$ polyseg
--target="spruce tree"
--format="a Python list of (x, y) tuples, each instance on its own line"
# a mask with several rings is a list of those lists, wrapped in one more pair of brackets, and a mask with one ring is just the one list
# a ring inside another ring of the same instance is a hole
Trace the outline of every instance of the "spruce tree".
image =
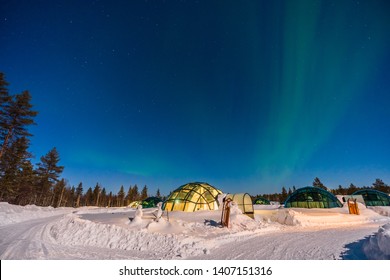
[(10, 202), (15, 203), (14, 199), (18, 196), (18, 185), (26, 183), (22, 181), (25, 178), (22, 176), (23, 167), (27, 167), (31, 154), (27, 150), (29, 146), (29, 140), (24, 137), (16, 139), (10, 146), (7, 151), (0, 160), (0, 198)]
[(106, 190), (104, 187), (101, 192), (100, 206), (105, 207), (107, 206), (107, 197)]
[(82, 197), (83, 191), (82, 183), (81, 181), (76, 189), (76, 202), (75, 207), (79, 207), (80, 205), (81, 195)]
[(12, 99), (12, 98), (9, 94), (7, 88), (9, 84), (6, 82), (4, 73), (0, 73), (0, 142), (3, 147), (3, 141), (4, 141), (7, 130), (9, 119), (9, 115), (8, 117), (7, 112), (9, 112), (9, 104)]
[(124, 206), (124, 202), (125, 194), (123, 185), (122, 185), (118, 193), (117, 198), (118, 196), (117, 206), (121, 207)]
[(287, 192), (286, 188), (285, 188), (283, 185), (282, 190), (279, 200), (281, 204), (284, 203), (284, 202), (286, 199), (288, 195)]
[(52, 206), (55, 207), (61, 207), (64, 197), (65, 190), (66, 186), (65, 180), (63, 179), (62, 179), (56, 183), (54, 187), (54, 190), (55, 198), (54, 202)]
[(148, 189), (146, 185), (145, 185), (142, 190), (141, 192), (140, 199), (141, 200), (143, 200), (147, 198), (148, 196)]
[(26, 161), (21, 164), (19, 174), (16, 181), (16, 197), (14, 203), (19, 205), (36, 204), (36, 198), (35, 185), (36, 177), (33, 166), (30, 161)]
[(158, 188), (156, 193), (156, 197), (161, 198), (161, 194), (159, 188)]
[(346, 194), (346, 190), (340, 185), (339, 185), (337, 190), (336, 193), (336, 194), (341, 195), (345, 195)]
[(135, 184), (133, 188), (133, 201), (135, 201), (140, 200), (140, 196), (139, 191), (137, 184)]
[(3, 107), (4, 111), (2, 116), (0, 125), (1, 125), (0, 137), (1, 143), (0, 160), (6, 152), (10, 145), (19, 138), (32, 136), (32, 134), (27, 131), (27, 126), (35, 123), (33, 119), (37, 114), (37, 112), (32, 110), (32, 106), (30, 103), (31, 97), (28, 91), (24, 91), (23, 93), (17, 95), (9, 101), (7, 106)]
[(28, 171), (23, 169), (28, 167), (29, 158), (32, 156), (28, 151), (29, 145), (29, 141), (28, 137), (32, 135), (27, 130), (27, 126), (34, 123), (33, 119), (38, 113), (33, 111), (30, 103), (31, 97), (28, 91), (12, 96), (8, 92), (8, 84), (3, 73), (0, 73), (0, 200), (5, 200), (14, 203), (19, 203), (22, 197), (19, 191), (25, 192), (27, 187), (26, 182), (22, 181), (27, 177), (23, 176)]
[(65, 205), (67, 207), (74, 207), (76, 199), (76, 189), (73, 185), (72, 187), (69, 191), (67, 199)]
[(99, 201), (101, 192), (101, 188), (99, 184), (100, 183), (97, 183), (93, 191), (93, 196), (94, 204), (95, 206), (99, 206)]
[(375, 189), (382, 192), (386, 193), (390, 193), (390, 187), (384, 183), (381, 179), (376, 179), (374, 183), (373, 184), (374, 189)]
[(107, 202), (107, 206), (110, 207), (112, 206), (113, 200), (113, 195), (111, 191), (110, 192), (107, 199), (108, 201)]
[(347, 194), (350, 195), (351, 195), (359, 189), (352, 183), (351, 183), (347, 191)]
[(132, 202), (132, 197), (133, 189), (131, 185), (130, 185), (126, 196), (125, 199), (125, 204), (128, 205)]
[(92, 206), (93, 204), (93, 192), (91, 187), (90, 186), (87, 190), (86, 194), (85, 195), (85, 205), (88, 206)]
[(318, 177), (316, 177), (313, 182), (313, 186), (316, 187), (323, 188), (321, 189), (327, 190), (327, 187), (325, 186), (324, 185), (320, 180)]
[(64, 168), (63, 166), (59, 166), (58, 164), (60, 160), (59, 153), (55, 147), (46, 154), (46, 155), (41, 157), (41, 162), (37, 164), (38, 167), (37, 172), (39, 180), (39, 185), (40, 201), (41, 205), (46, 206), (47, 204), (47, 198), (51, 190), (55, 183), (59, 182), (59, 178)]

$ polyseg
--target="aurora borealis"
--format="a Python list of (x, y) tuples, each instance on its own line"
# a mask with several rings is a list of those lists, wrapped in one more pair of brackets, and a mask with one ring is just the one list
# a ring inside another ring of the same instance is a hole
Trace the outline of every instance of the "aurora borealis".
[(279, 192), (281, 187), (306, 186), (317, 176), (330, 188), (353, 183), (358, 186), (370, 185), (377, 177), (390, 184), (390, 120), (389, 115), (390, 87), (390, 4), (386, 1), (309, 1), (33, 1), (0, 1), (0, 71), (5, 72), (12, 94), (27, 89), (32, 93), (34, 108), (39, 112), (33, 132), (31, 151), (37, 159), (55, 146), (61, 155), (61, 164), (65, 166), (63, 176), (73, 186), (82, 181), (87, 188), (98, 183), (116, 192), (121, 185), (146, 184), (153, 193), (158, 187), (164, 194), (189, 181), (205, 181), (227, 192), (245, 191), (251, 194)]

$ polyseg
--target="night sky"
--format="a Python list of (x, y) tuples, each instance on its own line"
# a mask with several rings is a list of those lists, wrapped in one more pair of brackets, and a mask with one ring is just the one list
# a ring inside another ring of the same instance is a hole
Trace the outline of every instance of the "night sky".
[(30, 151), (35, 155), (33, 163), (55, 146), (61, 155), (60, 164), (66, 166), (62, 175), (71, 186), (83, 181), (84, 189), (95, 186), (97, 182), (110, 191), (117, 192), (122, 184), (127, 189), (129, 185), (147, 186), (153, 195), (158, 187), (164, 195), (183, 184), (193, 181), (205, 181), (227, 192), (246, 192), (253, 194), (280, 192), (282, 187), (300, 187), (311, 185), (316, 176), (327, 186), (335, 189), (340, 184), (347, 188), (351, 182), (358, 186), (371, 185), (377, 177), (390, 184), (390, 1), (314, 1), (31, 1), (0, 1), (0, 71), (5, 73), (12, 95), (29, 89), (35, 110), (39, 111), (32, 134)]

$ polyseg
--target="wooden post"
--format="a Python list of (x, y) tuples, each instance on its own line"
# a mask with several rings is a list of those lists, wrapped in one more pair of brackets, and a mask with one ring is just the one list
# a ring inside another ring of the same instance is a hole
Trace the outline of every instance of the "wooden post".
[(222, 214), (221, 219), (221, 223), (223, 227), (229, 227), (230, 215), (230, 202), (233, 200), (229, 198), (226, 199), (224, 199), (223, 204)]

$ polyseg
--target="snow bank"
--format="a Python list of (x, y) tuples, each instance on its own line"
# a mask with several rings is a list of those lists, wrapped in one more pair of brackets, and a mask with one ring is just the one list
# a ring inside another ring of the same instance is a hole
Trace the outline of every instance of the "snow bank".
[(254, 210), (268, 210), (277, 209), (281, 207), (282, 206), (277, 204), (265, 205), (258, 205), (254, 204), (253, 206)]
[(325, 226), (348, 225), (382, 221), (385, 223), (389, 221), (388, 217), (385, 217), (359, 203), (360, 215), (353, 215), (349, 214), (348, 207), (346, 204), (341, 208), (315, 209), (299, 208), (282, 208), (274, 210), (255, 211), (264, 221), (277, 222), (284, 225), (309, 227), (307, 226)]
[(390, 217), (390, 206), (369, 206), (368, 208), (380, 214), (381, 215)]
[(0, 202), (0, 226), (2, 226), (22, 222), (28, 220), (48, 217), (57, 215), (66, 214), (75, 210), (72, 208), (62, 208), (44, 207), (40, 207), (33, 205), (20, 206), (18, 205), (13, 205), (6, 202)]
[[(204, 254), (207, 250), (196, 237), (186, 238), (182, 239), (178, 235), (172, 234), (164, 234), (156, 232), (149, 232), (147, 228), (139, 228), (132, 230), (128, 227), (106, 224), (101, 224), (82, 219), (72, 214), (70, 214), (62, 219), (61, 221), (51, 225), (49, 230), (49, 234), (52, 238), (52, 242), (67, 246), (72, 246), (95, 247), (124, 250), (129, 251), (143, 251), (147, 254), (152, 256), (157, 259), (171, 259)], [(134, 254), (135, 258), (138, 255)], [(150, 222), (152, 225), (154, 222)]]
[(390, 223), (387, 223), (379, 228), (378, 232), (374, 235), (369, 237), (369, 238), (365, 243), (363, 246), (363, 250), (366, 255), (368, 259), (373, 259), (390, 260)]

